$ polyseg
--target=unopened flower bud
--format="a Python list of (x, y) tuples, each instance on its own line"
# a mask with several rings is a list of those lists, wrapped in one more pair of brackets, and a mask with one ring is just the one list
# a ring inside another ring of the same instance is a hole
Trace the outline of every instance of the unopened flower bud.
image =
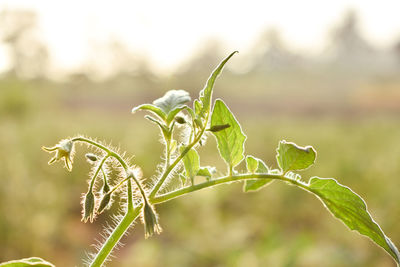
[(107, 207), (111, 200), (111, 193), (106, 193), (103, 197), (97, 210), (98, 215), (99, 214), (103, 212)]
[(102, 190), (104, 194), (108, 193), (110, 190), (110, 188), (107, 182), (106, 181), (105, 179), (102, 189)]
[(186, 121), (183, 117), (179, 116), (176, 116), (175, 119), (176, 122), (180, 124), (185, 124), (186, 122)]
[(84, 209), (82, 221), (86, 222), (85, 223), (89, 220), (91, 221), (89, 222), (93, 222), (94, 216), (95, 198), (93, 193), (91, 189), (88, 189), (90, 190), (86, 193), (84, 201)]
[(151, 236), (155, 233), (159, 234), (162, 230), (158, 222), (157, 214), (155, 212), (153, 207), (146, 201), (145, 199), (143, 208), (142, 217), (145, 229), (145, 238), (147, 238)]
[(213, 132), (218, 132), (230, 127), (230, 124), (224, 124), (222, 125), (215, 125), (211, 127), (208, 129), (206, 130)]
[(98, 159), (96, 155), (91, 153), (87, 153), (86, 155), (85, 153), (85, 157), (89, 160), (93, 162), (96, 162)]

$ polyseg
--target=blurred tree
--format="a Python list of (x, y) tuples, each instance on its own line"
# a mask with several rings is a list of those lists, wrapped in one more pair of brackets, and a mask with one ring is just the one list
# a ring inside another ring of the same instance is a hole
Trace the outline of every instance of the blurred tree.
[(398, 65), (400, 65), (400, 38), (395, 44), (393, 48), (393, 52), (394, 52)]
[(300, 57), (291, 52), (287, 47), (283, 40), (281, 36), (280, 31), (275, 28), (270, 28), (260, 35), (259, 40), (255, 44), (253, 50), (253, 71), (283, 70), (291, 69), (296, 66), (300, 59)]
[(215, 38), (210, 38), (203, 43), (203, 45), (199, 46), (198, 50), (194, 52), (193, 56), (187, 61), (179, 68), (179, 74), (192, 73), (198, 73), (209, 72), (210, 66), (214, 66), (219, 60), (224, 53), (223, 45), (222, 45), (220, 40)]
[(360, 32), (359, 21), (357, 14), (354, 10), (349, 10), (344, 16), (341, 22), (331, 31), (331, 41), (328, 50), (333, 58), (333, 63), (339, 64), (341, 67), (352, 68), (360, 68), (364, 69), (369, 67), (372, 62), (376, 61), (379, 56), (378, 52), (372, 45), (367, 42)]
[(216, 38), (211, 38), (203, 42), (199, 47), (198, 47), (189, 60), (188, 60), (179, 66), (176, 72), (176, 83), (172, 85), (177, 87), (175, 88), (183, 88), (188, 91), (193, 93), (197, 91), (194, 86), (202, 85), (204, 81), (208, 76), (211, 66), (216, 66), (220, 59), (225, 55), (226, 51), (220, 40)]
[(10, 10), (6, 9), (0, 12), (0, 37), (3, 43), (8, 46), (11, 59), (11, 64), (8, 75), (26, 78), (44, 78), (47, 72), (49, 60), (49, 54), (46, 46), (39, 38), (37, 30), (37, 17), (34, 11), (21, 9), (16, 9)]

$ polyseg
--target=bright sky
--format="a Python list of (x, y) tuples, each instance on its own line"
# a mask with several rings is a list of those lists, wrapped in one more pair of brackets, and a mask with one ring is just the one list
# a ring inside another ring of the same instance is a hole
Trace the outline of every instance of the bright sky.
[(39, 16), (40, 27), (43, 33), (43, 38), (50, 47), (51, 55), (56, 67), (61, 70), (69, 70), (82, 66), (90, 51), (92, 42), (105, 41), (115, 37), (127, 44), (131, 50), (149, 56), (153, 65), (157, 66), (159, 70), (167, 70), (186, 58), (206, 40), (214, 37), (223, 40), (227, 53), (234, 50), (246, 53), (262, 31), (273, 25), (282, 31), (283, 39), (293, 48), (308, 52), (317, 51), (323, 47), (329, 29), (341, 19), (345, 11), (352, 7), (358, 12), (363, 32), (368, 39), (381, 46), (388, 46), (400, 38), (400, 0), (337, 0), (333, 1), (311, 0), (296, 1), (284, 0), (269, 1), (265, 0), (205, 0), (199, 1), (177, 0), (155, 0), (137, 1), (117, 0), (109, 1), (73, 0), (65, 1), (43, 0), (0, 0), (0, 9), (18, 7), (35, 9)]

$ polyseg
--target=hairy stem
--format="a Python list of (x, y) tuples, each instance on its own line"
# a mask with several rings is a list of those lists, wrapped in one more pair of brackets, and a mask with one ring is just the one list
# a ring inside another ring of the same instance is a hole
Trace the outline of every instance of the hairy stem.
[(141, 208), (144, 204), (140, 204), (138, 207), (134, 208), (133, 199), (131, 179), (133, 179), (140, 191), (144, 202), (148, 200), (143, 189), (140, 183), (130, 170), (128, 165), (120, 155), (99, 143), (87, 138), (81, 137), (77, 137), (72, 139), (73, 142), (85, 142), (101, 149), (107, 153), (100, 165), (95, 175), (96, 177), (101, 167), (101, 166), (108, 157), (114, 157), (121, 165), (125, 169), (126, 179), (121, 182), (125, 182), (127, 179), (127, 190), (128, 204), (127, 211), (124, 217), (118, 225), (114, 230), (112, 234), (108, 237), (103, 246), (94, 259), (92, 264), (89, 266), (100, 266), (111, 252), (114, 247), (131, 224), (136, 218), (140, 214)]
[[(126, 232), (130, 226), (139, 215), (142, 207), (142, 203), (141, 205), (131, 209), (129, 207), (124, 217), (113, 231), (111, 235), (110, 235), (102, 246), (100, 250), (95, 257), (89, 267), (101, 267), (104, 262), (111, 252), (115, 246)], [(130, 186), (130, 181), (128, 184), (128, 189)]]

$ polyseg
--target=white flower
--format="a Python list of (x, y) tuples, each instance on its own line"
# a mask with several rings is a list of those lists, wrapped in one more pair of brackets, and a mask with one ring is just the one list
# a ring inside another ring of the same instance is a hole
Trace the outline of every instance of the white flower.
[(74, 150), (73, 141), (72, 141), (68, 139), (63, 139), (65, 140), (61, 140), (58, 144), (53, 147), (49, 148), (50, 147), (42, 147), (43, 150), (47, 152), (56, 152), (55, 156), (53, 158), (52, 157), (48, 163), (49, 165), (61, 159), (63, 159), (65, 163), (65, 167), (70, 171), (72, 170), (72, 166)]

